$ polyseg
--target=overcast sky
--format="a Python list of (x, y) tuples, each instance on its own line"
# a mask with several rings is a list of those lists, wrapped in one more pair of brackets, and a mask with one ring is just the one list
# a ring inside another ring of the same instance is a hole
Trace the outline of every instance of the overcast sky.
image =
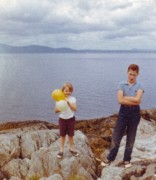
[(19, 46), (22, 45), (28, 45), (33, 44), (44, 45), (57, 48), (58, 47), (67, 47), (75, 49), (129, 49), (133, 48), (150, 49), (156, 49), (156, 0), (0, 0), (0, 43)]

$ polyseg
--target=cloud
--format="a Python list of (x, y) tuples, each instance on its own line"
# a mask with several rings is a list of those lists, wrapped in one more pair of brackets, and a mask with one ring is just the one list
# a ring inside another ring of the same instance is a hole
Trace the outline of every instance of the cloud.
[[(79, 0), (75, 1), (67, 0), (29, 0), (25, 1), (21, 0), (0, 0), (0, 19), (1, 23), (0, 30), (0, 35), (1, 43), (16, 45), (23, 45), (34, 44), (47, 45), (53, 47), (60, 47), (64, 46), (77, 49), (86, 48), (92, 48), (96, 49), (100, 48), (105, 49), (111, 49), (112, 47), (116, 49), (123, 47), (123, 43), (127, 44), (124, 48), (139, 48), (145, 46), (142, 42), (148, 42), (151, 48), (155, 48), (155, 41), (156, 23), (155, 18), (156, 14), (155, 5), (156, 4), (154, 0), (112, 0), (93, 0), (87, 1)], [(133, 47), (132, 47), (127, 43), (133, 41)]]

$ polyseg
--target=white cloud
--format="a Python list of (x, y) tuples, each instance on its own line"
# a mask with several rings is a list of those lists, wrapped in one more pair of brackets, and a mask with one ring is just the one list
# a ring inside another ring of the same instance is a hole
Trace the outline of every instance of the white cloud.
[[(156, 44), (155, 40), (156, 24), (155, 18), (156, 14), (155, 6), (156, 4), (154, 0), (111, 0), (93, 0), (87, 1), (79, 0), (75, 1), (67, 0), (29, 0), (25, 1), (21, 0), (0, 0), (0, 20), (1, 24), (0, 29), (0, 35), (1, 43), (16, 45), (23, 45), (34, 44), (47, 45), (53, 47), (67, 47), (79, 49), (85, 48), (104, 49), (117, 49), (142, 48), (147, 46), (151, 48), (155, 48)], [(127, 44), (124, 47), (123, 44)]]

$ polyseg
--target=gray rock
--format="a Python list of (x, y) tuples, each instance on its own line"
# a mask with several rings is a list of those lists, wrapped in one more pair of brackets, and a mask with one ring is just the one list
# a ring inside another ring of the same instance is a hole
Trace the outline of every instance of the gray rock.
[[(141, 121), (138, 127), (138, 129), (136, 139), (133, 150), (131, 163), (132, 161), (132, 166), (131, 168), (125, 169), (123, 165), (120, 165), (122, 161), (124, 153), (125, 147), (126, 137), (123, 137), (122, 141), (121, 142), (117, 157), (115, 161), (111, 163), (111, 165), (105, 168), (103, 168), (102, 173), (101, 180), (107, 180), (114, 179), (112, 180), (129, 179), (134, 179), (140, 180), (151, 179), (151, 180), (155, 178), (156, 160), (156, 129), (155, 122), (147, 121), (143, 119), (141, 119)], [(103, 156), (107, 157), (107, 154), (103, 154)]]
[(94, 155), (90, 149), (87, 137), (80, 131), (76, 131), (74, 136), (75, 148), (79, 153), (81, 155), (78, 157), (74, 157), (69, 151), (68, 141), (65, 145), (64, 159), (58, 159), (57, 156), (59, 149), (60, 144), (58, 130), (35, 130), (24, 131), (24, 133), (21, 129), (18, 131), (9, 132), (4, 134), (0, 134), (0, 157), (1, 177), (14, 180), (18, 179), (22, 179), (29, 180), (30, 177), (37, 177), (43, 180), (45, 179), (50, 180), (50, 179), (55, 180), (55, 179), (59, 180), (67, 180), (75, 176), (81, 177), (82, 179), (86, 178), (92, 180), (96, 176), (95, 173), (96, 168), (95, 165), (95, 160)]
[(101, 180), (112, 180), (110, 179), (115, 180), (122, 180), (123, 168), (117, 167), (115, 167), (111, 166), (111, 168), (109, 167), (104, 168), (102, 172)]

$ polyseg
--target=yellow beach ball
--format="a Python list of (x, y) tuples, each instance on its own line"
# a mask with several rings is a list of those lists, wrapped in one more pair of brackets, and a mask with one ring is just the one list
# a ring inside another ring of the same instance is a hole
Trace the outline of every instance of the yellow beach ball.
[(58, 101), (66, 99), (65, 98), (65, 96), (63, 92), (61, 91), (63, 90), (57, 89), (53, 91), (51, 95), (53, 100)]

